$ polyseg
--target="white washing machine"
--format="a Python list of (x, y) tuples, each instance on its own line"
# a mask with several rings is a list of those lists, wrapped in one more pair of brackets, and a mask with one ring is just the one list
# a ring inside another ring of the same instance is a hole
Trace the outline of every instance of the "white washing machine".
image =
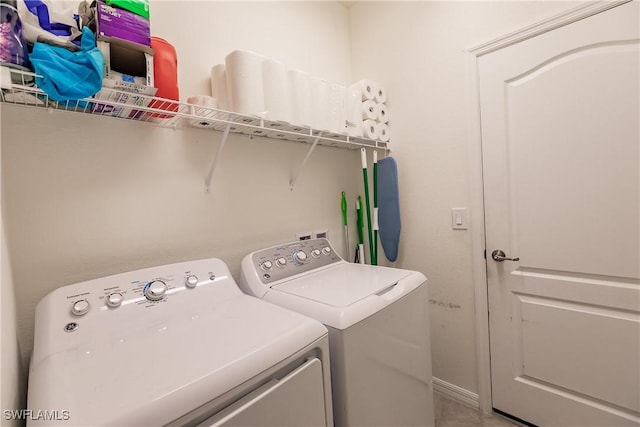
[(337, 426), (434, 426), (431, 359), (425, 276), (419, 272), (375, 266), (348, 263), (339, 257), (326, 239), (313, 239), (285, 244), (251, 253), (243, 259), (240, 286), (244, 292), (319, 320), (328, 328), (331, 358), (331, 371), (333, 392), (334, 421)]
[(327, 330), (320, 322), (243, 294), (237, 286), (225, 264), (217, 259), (206, 259), (139, 270), (62, 287), (47, 295), (37, 306), (33, 355), (31, 360), (28, 394), (28, 425), (103, 426), (248, 426), (333, 426)]

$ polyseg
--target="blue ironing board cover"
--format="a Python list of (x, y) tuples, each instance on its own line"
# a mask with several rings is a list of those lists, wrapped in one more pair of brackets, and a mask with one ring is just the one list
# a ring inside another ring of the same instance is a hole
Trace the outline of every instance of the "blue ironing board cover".
[(398, 253), (401, 225), (399, 202), (398, 177), (397, 163), (394, 158), (387, 157), (378, 161), (377, 171), (378, 173), (378, 214), (379, 236), (385, 254), (388, 260), (393, 262), (397, 259)]

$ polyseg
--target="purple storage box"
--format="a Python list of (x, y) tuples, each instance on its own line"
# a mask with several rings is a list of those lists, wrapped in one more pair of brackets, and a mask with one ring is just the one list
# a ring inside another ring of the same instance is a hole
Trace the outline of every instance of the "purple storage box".
[(150, 21), (143, 17), (135, 14), (126, 10), (110, 6), (100, 1), (97, 2), (96, 17), (98, 38), (116, 38), (125, 40), (147, 46), (151, 46), (150, 29)]

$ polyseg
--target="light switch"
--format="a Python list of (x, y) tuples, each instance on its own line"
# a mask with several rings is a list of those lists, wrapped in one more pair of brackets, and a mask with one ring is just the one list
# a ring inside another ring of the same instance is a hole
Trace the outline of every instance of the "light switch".
[(467, 214), (467, 208), (452, 208), (452, 228), (455, 230), (465, 230), (468, 228), (467, 223), (468, 223)]

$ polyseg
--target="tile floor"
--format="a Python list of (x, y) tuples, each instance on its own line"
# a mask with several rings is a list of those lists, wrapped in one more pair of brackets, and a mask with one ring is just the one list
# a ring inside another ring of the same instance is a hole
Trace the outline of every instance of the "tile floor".
[(519, 425), (498, 414), (482, 414), (477, 410), (463, 404), (439, 393), (434, 393), (435, 413), (435, 427), (474, 427), (478, 426), (485, 427), (513, 427)]

